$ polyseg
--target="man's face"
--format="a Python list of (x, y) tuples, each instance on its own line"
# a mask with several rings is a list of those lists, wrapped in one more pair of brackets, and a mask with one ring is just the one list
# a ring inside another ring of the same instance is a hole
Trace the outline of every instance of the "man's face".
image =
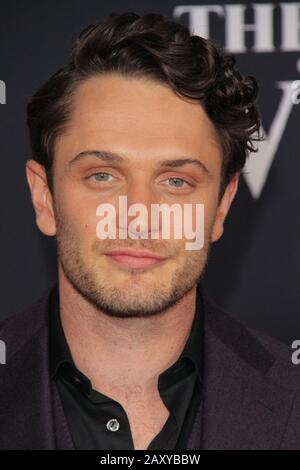
[[(111, 74), (90, 78), (79, 86), (74, 96), (72, 116), (67, 131), (56, 140), (53, 172), (54, 188), (52, 215), (37, 217), (37, 222), (43, 233), (50, 234), (49, 226), (55, 227), (53, 233), (57, 239), (60, 272), (88, 301), (109, 315), (122, 317), (158, 314), (173, 305), (194, 288), (204, 271), (211, 243), (221, 236), (223, 222), (237, 188), (237, 181), (228, 186), (220, 204), (218, 198), (220, 184), (222, 155), (213, 125), (199, 103), (184, 100), (177, 96), (167, 86), (143, 79), (123, 77)], [(151, 215), (151, 204), (192, 204), (194, 222), (196, 218), (196, 204), (204, 204), (204, 247), (198, 250), (187, 250), (185, 235), (180, 239), (151, 238), (151, 221), (149, 217), (149, 238), (132, 239), (128, 234), (126, 239), (99, 239), (95, 231), (100, 218), (96, 214), (97, 207), (104, 203), (112, 204), (116, 208), (117, 236), (122, 228), (118, 224), (119, 196), (127, 196), (127, 207), (134, 203), (144, 204)], [(117, 248), (147, 249), (165, 257), (164, 261), (147, 267), (137, 268), (120, 263), (105, 253)], [(200, 162), (172, 166), (162, 162), (189, 158)], [(103, 159), (86, 151), (93, 151), (117, 154), (120, 158)]]

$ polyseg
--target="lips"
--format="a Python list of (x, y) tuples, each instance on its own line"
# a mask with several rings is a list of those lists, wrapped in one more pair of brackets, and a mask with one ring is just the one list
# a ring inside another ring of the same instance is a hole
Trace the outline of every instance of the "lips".
[(146, 250), (138, 250), (120, 249), (116, 249), (109, 252), (105, 253), (110, 259), (117, 263), (128, 267), (135, 268), (139, 268), (152, 267), (160, 264), (167, 258), (160, 255), (150, 251)]

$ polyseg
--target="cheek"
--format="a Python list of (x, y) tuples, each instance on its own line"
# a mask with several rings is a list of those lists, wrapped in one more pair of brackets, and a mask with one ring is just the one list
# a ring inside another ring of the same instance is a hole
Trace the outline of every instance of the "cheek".
[(189, 215), (186, 219), (185, 223), (187, 224), (189, 231), (198, 232), (200, 231), (206, 235), (210, 233), (212, 225), (213, 225), (216, 213), (216, 208), (217, 200), (213, 198), (202, 198), (201, 202), (197, 202), (197, 207), (195, 204), (192, 211), (192, 216)]
[(210, 196), (206, 198), (204, 205), (205, 230), (207, 234), (210, 230), (214, 222), (216, 214), (216, 212), (218, 204), (218, 195), (217, 188)]
[(79, 231), (96, 233), (96, 226), (98, 221), (98, 217), (96, 215), (97, 204), (95, 201), (91, 201), (79, 195), (75, 192), (64, 190), (59, 195), (57, 199), (60, 214), (64, 221), (69, 225), (75, 228)]
[(93, 243), (96, 238), (96, 218), (93, 210), (87, 210), (86, 208), (83, 210), (75, 204), (71, 204), (69, 200), (68, 203), (64, 204), (63, 203), (59, 206), (57, 218), (57, 236), (65, 246), (71, 248), (82, 251), (85, 251), (86, 255), (89, 253), (89, 246)]

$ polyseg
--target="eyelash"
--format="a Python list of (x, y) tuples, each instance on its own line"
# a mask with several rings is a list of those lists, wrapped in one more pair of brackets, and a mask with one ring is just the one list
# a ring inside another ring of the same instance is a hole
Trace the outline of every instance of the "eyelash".
[[(171, 180), (171, 179), (175, 180), (179, 180), (184, 182), (185, 183), (190, 187), (193, 185), (187, 181), (183, 178), (177, 177), (178, 176), (174, 176), (172, 177), (167, 178), (167, 180)], [(100, 175), (107, 175), (114, 176), (109, 173), (105, 172), (98, 172), (89, 176), (88, 179), (92, 179), (93, 176)], [(93, 180), (97, 183), (99, 183), (99, 179), (98, 181)], [(103, 181), (106, 182), (108, 181)], [(183, 188), (178, 188), (181, 189)], [(176, 189), (176, 186), (175, 187)]]

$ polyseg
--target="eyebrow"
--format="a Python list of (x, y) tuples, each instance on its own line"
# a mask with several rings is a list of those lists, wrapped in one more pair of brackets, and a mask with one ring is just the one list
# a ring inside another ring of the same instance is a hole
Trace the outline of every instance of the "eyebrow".
[[(90, 156), (94, 156), (103, 161), (117, 163), (126, 163), (126, 159), (120, 155), (114, 152), (109, 151), (93, 150), (87, 150), (79, 153), (70, 161), (68, 165), (70, 166), (86, 157)], [(160, 162), (160, 168), (171, 168), (180, 167), (189, 164), (194, 164), (197, 166), (208, 175), (210, 175), (210, 173), (206, 166), (200, 160), (188, 157), (182, 157), (178, 159), (170, 159)]]

